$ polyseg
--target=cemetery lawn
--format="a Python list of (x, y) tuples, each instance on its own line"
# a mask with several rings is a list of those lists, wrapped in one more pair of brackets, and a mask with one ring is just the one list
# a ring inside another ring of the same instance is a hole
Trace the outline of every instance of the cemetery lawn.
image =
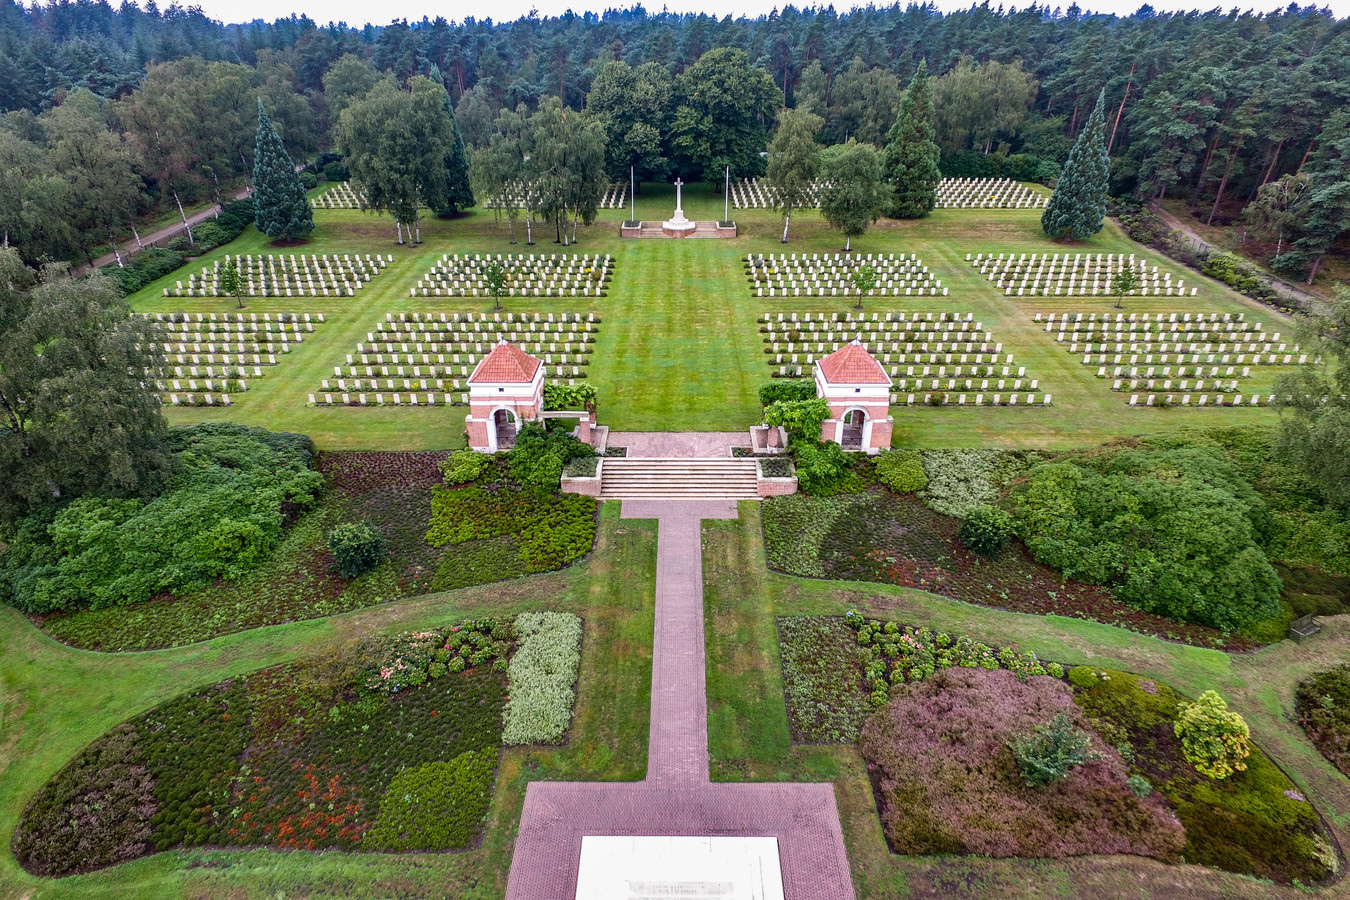
[[(255, 229), (133, 295), (133, 306), (141, 312), (232, 312), (236, 306), (229, 298), (164, 298), (161, 291), (229, 253), (351, 253), (392, 255), (396, 261), (351, 298), (260, 298), (246, 301), (245, 312), (323, 312), (328, 322), (235, 400), (232, 408), (169, 408), (171, 423), (224, 420), (310, 434), (322, 449), (452, 449), (463, 445), (463, 408), (335, 408), (307, 406), (307, 399), (388, 312), (492, 312), (491, 301), (457, 298), (411, 298), (408, 291), (443, 253), (611, 253), (615, 259), (609, 297), (504, 300), (503, 311), (597, 313), (603, 319), (588, 378), (600, 390), (599, 421), (616, 430), (740, 430), (761, 420), (756, 391), (771, 375), (757, 321), (764, 312), (850, 312), (853, 304), (821, 298), (753, 298), (742, 266), (745, 253), (836, 253), (843, 241), (813, 210), (795, 213), (787, 246), (778, 243), (782, 219), (772, 210), (732, 210), (742, 235), (732, 240), (622, 240), (617, 231), (628, 210), (608, 210), (567, 249), (553, 242), (553, 232), (536, 229), (536, 244), (509, 243), (507, 225), (488, 210), (477, 209), (456, 220), (424, 219), (421, 246), (397, 246), (389, 219), (356, 211), (316, 211), (317, 230), (305, 246), (271, 251)], [(923, 220), (877, 223), (854, 247), (860, 253), (916, 253), (951, 292), (947, 298), (869, 298), (863, 311), (972, 312), (1054, 400), (1051, 408), (896, 408), (895, 445), (927, 447), (1067, 447), (1098, 443), (1111, 437), (1191, 425), (1272, 423), (1276, 413), (1265, 409), (1127, 409), (1128, 395), (1119, 393), (1031, 321), (1035, 312), (1115, 313), (1114, 298), (1007, 298), (964, 260), (967, 253), (1116, 252), (1141, 254), (1200, 290), (1195, 298), (1132, 298), (1122, 312), (1240, 312), (1288, 335), (1294, 330), (1287, 319), (1130, 241), (1112, 222), (1092, 240), (1067, 246), (1044, 238), (1036, 210), (942, 210)], [(673, 188), (647, 184), (637, 202), (639, 219), (664, 219), (673, 207)], [(698, 183), (685, 192), (686, 214), (704, 221), (723, 217), (722, 200)], [(1268, 393), (1277, 367), (1261, 367), (1243, 391)]]
[(1350, 649), (1350, 620), (1330, 618), (1320, 640), (1301, 647), (1288, 640), (1252, 653), (1233, 655), (1166, 642), (1094, 622), (991, 610), (896, 586), (792, 578), (766, 571), (758, 503), (743, 502), (738, 521), (704, 522), (705, 620), (708, 662), (709, 748), (714, 781), (833, 780), (855, 886), (860, 897), (1142, 896), (1287, 897), (1289, 889), (1195, 866), (1173, 866), (1123, 857), (1035, 860), (896, 856), (886, 847), (865, 765), (855, 746), (791, 744), (783, 686), (776, 616), (840, 615), (853, 608), (868, 616), (965, 635), (985, 643), (1035, 651), (1042, 659), (1132, 672), (1162, 681), (1191, 697), (1216, 688), (1248, 721), (1254, 741), (1290, 776), (1297, 788), (1315, 804), (1342, 843), (1350, 833), (1350, 785), (1307, 740), (1294, 716), (1294, 693), (1298, 680), (1343, 658)]
[(16, 865), (8, 839), (0, 849), (0, 897), (152, 900), (174, 895), (189, 898), (307, 896), (352, 897), (500, 897), (504, 891), (512, 841), (527, 781), (537, 779), (634, 780), (646, 772), (656, 539), (655, 522), (620, 521), (617, 504), (608, 504), (602, 514), (598, 553), (571, 570), (510, 583), (429, 596), (345, 615), (256, 630), (174, 650), (132, 655), (91, 654), (54, 644), (9, 607), (0, 610), (0, 831), (11, 836), (25, 802), (81, 748), (119, 723), (175, 696), (243, 672), (349, 647), (365, 636), (449, 624), (473, 616), (507, 616), (530, 610), (571, 611), (584, 619), (583, 653), (572, 728), (563, 747), (505, 749), (481, 847), (463, 853), (399, 855), (192, 850), (166, 852), (98, 872), (55, 881), (31, 877)]

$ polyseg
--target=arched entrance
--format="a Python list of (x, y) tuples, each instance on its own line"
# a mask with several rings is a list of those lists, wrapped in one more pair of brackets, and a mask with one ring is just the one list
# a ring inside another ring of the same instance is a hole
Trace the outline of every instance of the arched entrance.
[(497, 408), (492, 415), (492, 423), (491, 436), (495, 445), (491, 450), (509, 450), (514, 447), (516, 436), (519, 429), (519, 422), (517, 416), (512, 410), (505, 408)]
[(840, 438), (840, 444), (843, 449), (850, 452), (863, 450), (867, 445), (868, 433), (868, 416), (865, 410), (857, 407), (847, 410), (842, 419), (842, 426)]

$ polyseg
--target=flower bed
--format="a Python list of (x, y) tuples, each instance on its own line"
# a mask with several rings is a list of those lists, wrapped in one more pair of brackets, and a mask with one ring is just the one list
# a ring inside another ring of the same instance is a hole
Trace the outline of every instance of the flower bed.
[(926, 680), (940, 669), (955, 668), (1007, 669), (1023, 677), (1049, 673), (1059, 678), (1064, 672), (1058, 664), (1041, 662), (1033, 652), (1020, 653), (1009, 647), (992, 647), (965, 637), (867, 619), (852, 610), (844, 617), (784, 617), (777, 620), (790, 725), (795, 741), (811, 743), (856, 741), (866, 719), (887, 701), (890, 685)]
[(1200, 775), (1184, 757), (1173, 726), (1184, 698), (1166, 685), (1126, 673), (1105, 670), (1090, 678), (1076, 677), (1075, 697), (1095, 731), (1108, 741), (1130, 748), (1130, 772), (1146, 778), (1170, 804), (1186, 830), (1185, 861), (1287, 883), (1319, 882), (1337, 872), (1338, 856), (1314, 808), (1270, 759), (1253, 745), (1244, 770), (1219, 781)]
[(1295, 699), (1299, 723), (1322, 754), (1343, 774), (1350, 776), (1350, 665), (1342, 664), (1331, 669), (1313, 674), (1299, 683)]
[(956, 538), (959, 521), (936, 512), (912, 496), (896, 496), (877, 489), (862, 494), (815, 498), (801, 494), (767, 500), (762, 507), (767, 559), (770, 568), (793, 575), (894, 584), (923, 590), (980, 605), (1023, 612), (1089, 619), (1172, 640), (1233, 650), (1249, 649), (1253, 644), (1242, 637), (1140, 611), (1119, 602), (1105, 589), (1068, 580), (1053, 568), (1037, 563), (1020, 542), (1015, 542), (995, 560), (970, 552)]
[(1013, 672), (952, 668), (925, 682), (905, 685), (893, 692), (893, 699), (867, 723), (859, 744), (872, 778), (884, 832), (893, 851), (907, 855), (964, 854), (1057, 858), (1089, 854), (1123, 853), (1176, 861), (1183, 842), (1182, 830), (1160, 797), (1141, 798), (1131, 790), (1121, 755), (1094, 736), (1091, 745), (1098, 758), (1070, 769), (1064, 779), (1039, 787), (1028, 787), (1008, 745), (1011, 740), (1051, 720), (1058, 712), (1080, 719), (1067, 684), (1045, 676), (1020, 680)]
[(539, 693), (540, 648), (550, 694), (568, 698), (564, 709), (550, 710), (549, 723), (565, 731), (570, 721), (580, 623), (575, 617), (542, 612), (521, 622), (526, 641), (545, 641), (507, 675), (514, 633), (510, 622), (480, 619), (452, 627), (371, 639), (355, 653), (278, 666), (238, 677), (172, 699), (95, 740), (37, 793), (23, 813), (14, 842), (16, 857), (30, 873), (57, 877), (95, 869), (180, 846), (267, 846), (289, 849), (448, 850), (472, 844), (490, 805), (508, 695), (527, 698)]
[(516, 619), (516, 632), (521, 644), (510, 663), (509, 672), (512, 692), (505, 709), (503, 742), (508, 745), (560, 742), (571, 722), (575, 686), (579, 670), (582, 630), (580, 618), (566, 613), (523, 613)]
[[(316, 508), (297, 519), (287, 530), (276, 550), (257, 568), (242, 577), (184, 595), (163, 594), (131, 607), (53, 615), (37, 621), (54, 639), (80, 647), (105, 651), (154, 649), (185, 644), (256, 627), (337, 614), (429, 592), (470, 586), (563, 567), (586, 555), (594, 542), (594, 500), (530, 489), (523, 491), (497, 485), (444, 492), (456, 498), (439, 506), (475, 536), (450, 548), (427, 543), (432, 525), (433, 489), (440, 489), (442, 452), (327, 452), (318, 454), (316, 466), (329, 487)], [(387, 549), (386, 560), (372, 571), (348, 582), (337, 575), (326, 536), (337, 523), (363, 521), (379, 531)]]

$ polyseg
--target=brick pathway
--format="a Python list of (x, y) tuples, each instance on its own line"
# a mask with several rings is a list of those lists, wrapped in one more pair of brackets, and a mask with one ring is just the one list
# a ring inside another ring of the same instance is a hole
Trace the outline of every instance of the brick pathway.
[(731, 446), (750, 446), (749, 431), (737, 432), (611, 432), (608, 441), (608, 447), (625, 447), (629, 458), (729, 458)]
[(582, 839), (586, 835), (729, 835), (777, 837), (786, 900), (853, 900), (854, 896), (832, 785), (825, 783), (710, 783), (708, 771), (705, 652), (702, 597), (701, 519), (737, 517), (735, 501), (628, 501), (623, 504), (623, 518), (657, 518), (659, 525), (649, 769), (645, 781), (634, 783), (531, 782), (528, 786), (507, 887), (507, 900), (574, 900)]

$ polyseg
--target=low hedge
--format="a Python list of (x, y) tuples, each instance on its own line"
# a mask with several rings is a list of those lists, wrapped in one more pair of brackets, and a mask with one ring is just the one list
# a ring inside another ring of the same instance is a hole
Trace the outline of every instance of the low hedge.
[(574, 686), (578, 676), (582, 633), (581, 620), (571, 613), (520, 613), (513, 626), (520, 644), (507, 669), (511, 691), (504, 714), (503, 742), (508, 745), (559, 742), (566, 732), (571, 720), (574, 698)]
[(394, 778), (381, 802), (378, 818), (363, 839), (363, 845), (369, 849), (398, 852), (454, 849), (467, 847), (487, 813), (491, 802), (493, 777), (499, 752), (493, 748), (463, 753), (448, 762), (427, 763), (401, 773)]

